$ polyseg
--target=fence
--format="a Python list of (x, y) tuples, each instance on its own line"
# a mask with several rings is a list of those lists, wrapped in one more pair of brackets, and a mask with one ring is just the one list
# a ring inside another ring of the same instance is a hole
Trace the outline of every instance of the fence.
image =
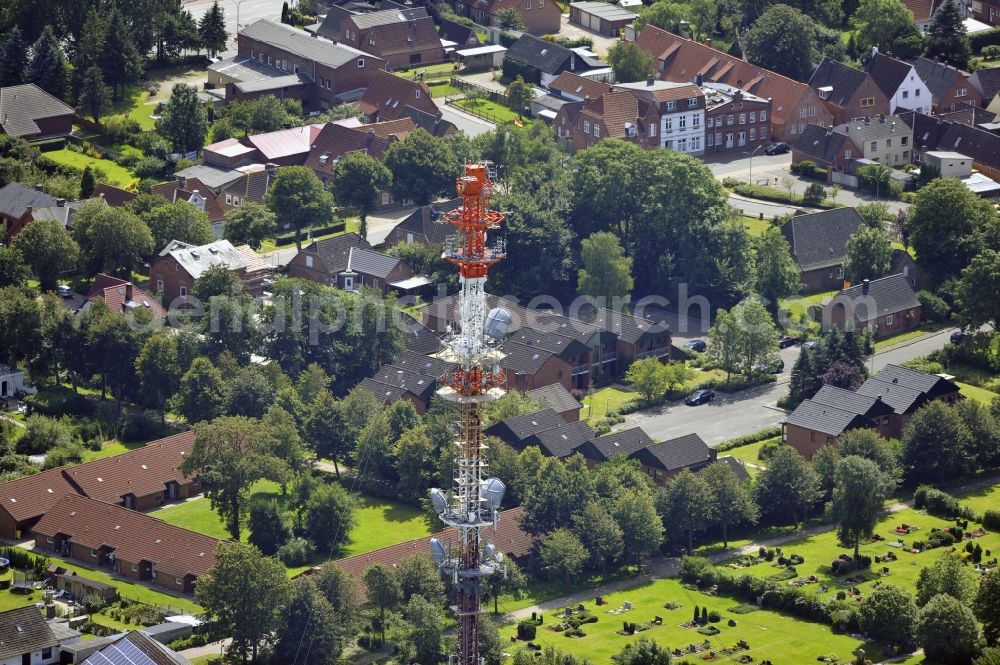
[(451, 77), (451, 85), (460, 89), (468, 96), (470, 91), (475, 91), (476, 96), (487, 99), (503, 106), (508, 106), (507, 101), (506, 94), (503, 92), (475, 84), (457, 77)]
[(460, 101), (460, 100), (445, 98), (445, 103), (455, 107), (465, 113), (475, 116), (493, 124), (498, 125), (506, 122), (510, 122), (510, 120), (506, 118), (501, 118), (487, 111), (465, 106), (461, 106), (455, 102)]

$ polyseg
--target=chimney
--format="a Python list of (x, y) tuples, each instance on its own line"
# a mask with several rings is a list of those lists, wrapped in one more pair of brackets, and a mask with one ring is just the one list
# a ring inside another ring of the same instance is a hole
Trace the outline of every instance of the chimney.
[(862, 283), (862, 294), (866, 296), (868, 295), (869, 291), (870, 284), (870, 280), (868, 279), (864, 279)]
[(133, 301), (133, 285), (131, 282), (127, 282), (125, 286), (125, 302), (129, 302)]
[(396, 374), (397, 382), (397, 387), (403, 387), (405, 383), (404, 374), (403, 370), (397, 370)]
[(57, 198), (56, 203), (57, 207), (64, 207), (66, 202), (64, 198)]
[(32, 214), (33, 210), (33, 206), (31, 205), (27, 205), (26, 208), (26, 214), (30, 216)]
[(178, 184), (178, 188), (183, 189), (185, 188), (186, 184), (186, 177), (182, 175), (177, 175), (176, 180)]
[(47, 620), (51, 620), (56, 618), (56, 608), (55, 604), (50, 602), (45, 604), (45, 616)]
[(712, 39), (709, 37), (708, 36), (705, 40), (705, 45), (711, 48), (713, 45)]
[(277, 165), (269, 161), (265, 166), (265, 171), (271, 176), (275, 176), (277, 169)]
[(699, 74), (696, 75), (695, 84), (700, 87), (702, 86), (704, 81), (703, 79), (703, 75), (699, 73)]
[(872, 47), (871, 53), (873, 57), (874, 56), (879, 52), (878, 46), (877, 45)]
[(42, 192), (43, 190), (43, 186), (41, 183), (37, 183), (34, 187), (35, 191)]
[(652, 75), (648, 75), (646, 81), (646, 85), (650, 87), (654, 86), (654, 78)]

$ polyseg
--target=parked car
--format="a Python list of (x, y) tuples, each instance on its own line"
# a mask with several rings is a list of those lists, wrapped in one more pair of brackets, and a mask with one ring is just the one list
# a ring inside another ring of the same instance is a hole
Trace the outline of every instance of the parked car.
[(73, 289), (69, 286), (64, 284), (59, 284), (56, 289), (58, 295), (64, 298), (69, 298), (73, 297), (74, 293)]
[(818, 343), (815, 341), (807, 341), (802, 344), (802, 348), (805, 349), (810, 349), (810, 350), (814, 349), (818, 347)]
[(707, 348), (707, 343), (703, 340), (691, 340), (684, 344), (685, 348), (698, 352), (705, 352)]
[(951, 334), (950, 339), (951, 344), (960, 344), (965, 340), (973, 336), (972, 332), (963, 331), (959, 330)]
[(787, 143), (782, 142), (778, 142), (770, 145), (764, 150), (764, 154), (771, 156), (776, 155), (784, 154), (788, 153), (790, 149)]
[(693, 406), (712, 401), (715, 397), (714, 391), (706, 389), (702, 389), (694, 392), (685, 399), (685, 405)]
[(784, 363), (781, 358), (777, 358), (769, 363), (760, 363), (753, 366), (752, 371), (759, 374), (767, 373), (778, 374), (784, 370)]
[(799, 343), (800, 339), (797, 337), (784, 335), (786, 336), (781, 336), (778, 342), (779, 349), (787, 348), (795, 345)]

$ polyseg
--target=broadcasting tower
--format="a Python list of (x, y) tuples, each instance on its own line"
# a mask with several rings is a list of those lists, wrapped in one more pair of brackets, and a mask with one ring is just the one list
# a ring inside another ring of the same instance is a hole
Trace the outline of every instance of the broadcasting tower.
[(445, 214), (445, 219), (458, 230), (445, 245), (443, 258), (459, 267), (461, 288), (458, 298), (457, 330), (448, 340), (444, 358), (457, 366), (443, 378), (438, 395), (458, 405), (460, 413), (456, 443), (453, 488), (448, 492), (432, 488), (431, 497), (434, 509), (444, 523), (457, 529), (460, 541), (454, 547), (431, 538), (432, 556), (442, 572), (448, 574), (456, 588), (456, 605), (452, 607), (458, 618), (458, 653), (449, 657), (449, 665), (481, 665), (479, 650), (482, 578), (496, 572), (504, 556), (491, 544), (481, 545), (480, 534), (485, 527), (497, 528), (499, 507), (505, 491), (505, 485), (498, 479), (485, 477), (487, 468), (481, 416), (482, 404), (503, 396), (504, 375), (498, 364), (503, 357), (500, 346), (511, 322), (511, 314), (500, 307), (487, 312), (485, 285), (488, 269), (505, 256), (502, 241), (487, 245), (487, 231), (499, 228), (504, 219), (502, 214), (487, 208), (494, 189), (484, 163), (465, 166), (465, 174), (457, 180), (457, 193), (463, 200), (462, 206)]

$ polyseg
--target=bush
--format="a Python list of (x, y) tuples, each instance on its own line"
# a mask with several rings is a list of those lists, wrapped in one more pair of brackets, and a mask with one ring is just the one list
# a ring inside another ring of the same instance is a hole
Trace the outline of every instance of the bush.
[(288, 542), (279, 549), (277, 554), (279, 559), (287, 566), (292, 567), (304, 565), (308, 564), (311, 560), (315, 553), (314, 547), (309, 541), (302, 538), (297, 538)]
[(755, 374), (750, 377), (745, 377), (741, 375), (733, 375), (728, 382), (724, 379), (713, 379), (700, 384), (697, 388), (710, 389), (725, 393), (736, 392), (744, 390), (748, 388), (775, 382), (778, 378), (772, 374)]
[(33, 415), (28, 418), (24, 433), (16, 444), (16, 452), (27, 455), (33, 455), (44, 454), (55, 448), (66, 448), (74, 443), (74, 433), (70, 422), (66, 419), (61, 420), (39, 415)]
[(754, 433), (726, 440), (719, 444), (716, 448), (720, 452), (748, 445), (776, 437), (781, 434), (781, 426), (776, 426), (767, 428)]
[(84, 395), (76, 393), (69, 389), (58, 388), (42, 390), (25, 398), (26, 403), (29, 414), (37, 412), (38, 414), (56, 417), (65, 415), (82, 416), (90, 416), (93, 412), (93, 405)]
[(993, 29), (969, 35), (970, 46), (973, 53), (983, 52), (986, 56), (985, 49), (991, 46), (995, 46), (1000, 45), (1000, 28), (993, 28)]
[(123, 115), (112, 115), (104, 118), (101, 124), (105, 134), (114, 141), (118, 143), (128, 143), (141, 132), (141, 127), (138, 122), (127, 116)]
[(165, 159), (171, 151), (170, 144), (158, 134), (150, 132), (140, 134), (134, 139), (133, 144), (147, 155)]
[(925, 508), (928, 513), (942, 517), (949, 518), (960, 517), (966, 519), (975, 519), (975, 514), (971, 509), (961, 504), (956, 498), (945, 492), (928, 485), (919, 485), (914, 493), (914, 508)]
[(817, 180), (826, 181), (827, 177), (827, 173), (825, 169), (819, 167), (813, 162), (809, 160), (804, 160), (794, 164), (793, 163), (790, 169), (792, 173)]
[(517, 638), (524, 641), (529, 641), (534, 640), (536, 636), (537, 628), (535, 624), (527, 621), (522, 621), (517, 626)]
[(982, 519), (982, 523), (985, 528), (996, 531), (1000, 531), (1000, 511), (994, 510), (986, 510)]
[(812, 205), (816, 205), (823, 201), (826, 197), (826, 190), (820, 183), (811, 183), (806, 189), (803, 194), (803, 202)]
[(710, 623), (718, 623), (721, 619), (721, 614), (717, 611), (713, 610), (708, 613), (708, 619)]
[(921, 290), (916, 294), (922, 306), (923, 319), (929, 322), (943, 322), (948, 320), (951, 315), (951, 309), (945, 300), (933, 293), (925, 290)]
[(137, 161), (133, 169), (134, 174), (141, 179), (154, 178), (163, 177), (167, 164), (165, 160), (154, 157), (146, 157)]

